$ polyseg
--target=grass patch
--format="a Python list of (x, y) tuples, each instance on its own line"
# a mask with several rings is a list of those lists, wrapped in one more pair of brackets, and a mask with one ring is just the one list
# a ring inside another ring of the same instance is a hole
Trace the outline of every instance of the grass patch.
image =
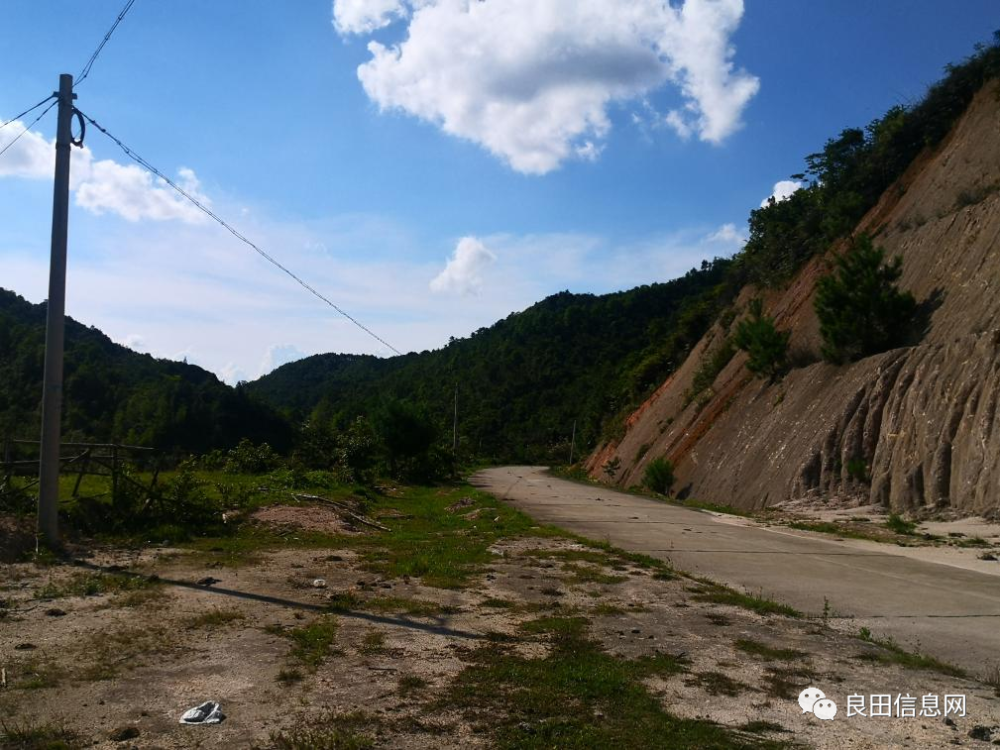
[(567, 563), (563, 565), (562, 571), (570, 574), (565, 582), (572, 585), (592, 583), (607, 585), (620, 584), (627, 580), (627, 576), (613, 575), (605, 573), (592, 567), (585, 566), (572, 563)]
[(48, 600), (74, 596), (83, 597), (146, 590), (161, 584), (144, 576), (132, 575), (121, 575), (99, 572), (87, 572), (85, 573), (76, 573), (62, 583), (49, 582), (35, 592), (35, 599)]
[(192, 628), (214, 628), (223, 627), (246, 618), (242, 611), (235, 609), (215, 609), (189, 618), (186, 622), (187, 627)]
[(898, 534), (903, 535), (913, 535), (918, 525), (916, 521), (909, 521), (894, 513), (890, 513), (885, 523), (885, 527)]
[(768, 660), (777, 661), (791, 661), (806, 658), (808, 655), (804, 652), (793, 649), (784, 649), (771, 647), (759, 641), (751, 639), (739, 639), (734, 643), (737, 649), (747, 654)]
[(369, 656), (383, 654), (385, 651), (385, 634), (379, 631), (371, 630), (365, 634), (359, 649), (360, 654)]
[(339, 717), (327, 717), (313, 725), (296, 729), (289, 732), (272, 733), (270, 739), (273, 750), (367, 750), (376, 747), (374, 738), (360, 732), (372, 723), (367, 717), (363, 720), (355, 719), (355, 713)]
[(967, 677), (966, 671), (959, 667), (940, 660), (935, 657), (917, 652), (906, 651), (890, 636), (874, 636), (868, 628), (861, 628), (857, 637), (866, 643), (879, 647), (879, 651), (868, 652), (858, 655), (860, 659), (886, 664), (898, 665), (908, 669), (919, 669), (933, 671), (955, 677)]
[(300, 682), (304, 679), (304, 675), (300, 669), (296, 668), (285, 668), (280, 670), (276, 679), (280, 682), (288, 685)]
[(884, 537), (880, 536), (876, 533), (869, 533), (844, 527), (834, 522), (816, 522), (794, 521), (786, 524), (788, 528), (827, 534), (833, 535), (845, 538), (849, 538), (874, 541), (887, 541)]
[(765, 691), (768, 696), (784, 700), (794, 699), (814, 678), (813, 672), (806, 668), (772, 667), (765, 672)]
[[(467, 485), (461, 484), (447, 487), (411, 487), (392, 497), (377, 497), (370, 503), (369, 512), (377, 516), (379, 511), (405, 507), (407, 513), (402, 517), (387, 516), (381, 520), (393, 530), (389, 533), (339, 537), (337, 543), (343, 548), (353, 548), (359, 553), (366, 569), (383, 576), (393, 578), (405, 577), (420, 578), (425, 585), (443, 588), (465, 587), (495, 558), (489, 548), (502, 538), (533, 536), (550, 537), (563, 535), (559, 530), (539, 526), (528, 516)], [(470, 512), (461, 514), (448, 511), (448, 506), (463, 498), (472, 498), (473, 504), (467, 507)]]
[(19, 690), (38, 690), (57, 687), (64, 675), (63, 671), (50, 662), (30, 661), (21, 665), (7, 666), (7, 673), (8, 685), (10, 689)]
[(741, 727), (742, 731), (754, 734), (771, 733), (786, 733), (789, 731), (779, 724), (774, 722), (763, 720), (755, 720), (746, 723)]
[(597, 605), (591, 610), (592, 614), (599, 616), (621, 616), (626, 614), (626, 610), (618, 606), (605, 603)]
[(705, 579), (695, 578), (702, 586), (692, 590), (693, 598), (697, 601), (735, 606), (755, 612), (762, 615), (769, 615), (776, 614), (796, 618), (802, 618), (803, 614), (790, 606), (776, 602), (766, 597), (762, 593), (752, 594), (742, 593), (723, 585)]
[(49, 724), (20, 724), (0, 719), (0, 748), (7, 750), (70, 750), (78, 746), (76, 735), (64, 728)]
[(689, 686), (696, 685), (712, 696), (722, 695), (733, 697), (748, 689), (746, 685), (733, 679), (721, 672), (713, 671), (695, 674), (685, 682)]
[(449, 606), (426, 600), (402, 597), (375, 597), (364, 602), (361, 608), (367, 611), (385, 613), (395, 613), (418, 617), (429, 617), (456, 613), (458, 608)]
[(410, 696), (422, 691), (429, 686), (429, 682), (423, 678), (413, 675), (403, 675), (398, 682), (398, 692), (404, 696)]
[(95, 634), (82, 644), (80, 649), (82, 656), (90, 658), (90, 663), (77, 673), (78, 678), (87, 681), (99, 681), (112, 679), (118, 676), (123, 670), (136, 668), (144, 665), (146, 658), (167, 652), (175, 643), (174, 633), (162, 627), (136, 627)]
[(274, 631), (290, 639), (293, 643), (290, 656), (299, 663), (313, 670), (319, 667), (329, 655), (336, 653), (333, 647), (338, 630), (338, 622), (333, 616), (324, 615), (305, 626), (288, 630), (283, 629)]
[(582, 618), (543, 618), (524, 625), (526, 631), (545, 633), (552, 637), (552, 647), (546, 657), (529, 659), (494, 644), (471, 653), (469, 666), (460, 674), (437, 703), (438, 710), (459, 710), (480, 731), (489, 732), (494, 748), (589, 748), (616, 747), (725, 748), (778, 747), (755, 738), (748, 738), (707, 721), (683, 719), (671, 716), (641, 682), (652, 675), (670, 675), (684, 670), (682, 662), (665, 654), (630, 660), (613, 657), (585, 635), (586, 621)]
[(515, 603), (509, 600), (496, 598), (489, 598), (481, 602), (480, 606), (497, 609), (511, 609), (516, 607)]

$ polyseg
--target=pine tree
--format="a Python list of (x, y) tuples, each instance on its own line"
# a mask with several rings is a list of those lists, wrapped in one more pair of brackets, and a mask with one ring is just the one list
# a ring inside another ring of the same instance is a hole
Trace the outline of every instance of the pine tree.
[(898, 256), (886, 264), (884, 249), (873, 245), (869, 237), (862, 235), (857, 238), (849, 251), (836, 259), (834, 272), (818, 281), (815, 307), (823, 340), (822, 353), (824, 358), (833, 363), (849, 362), (899, 346), (904, 342), (912, 327), (917, 306), (912, 294), (898, 290), (897, 283), (902, 271), (902, 260)]
[(738, 323), (733, 338), (733, 345), (748, 353), (747, 368), (756, 375), (775, 380), (784, 370), (787, 363), (787, 349), (790, 332), (777, 331), (773, 318), (763, 314), (763, 301), (758, 298), (751, 301), (749, 305), (749, 316)]

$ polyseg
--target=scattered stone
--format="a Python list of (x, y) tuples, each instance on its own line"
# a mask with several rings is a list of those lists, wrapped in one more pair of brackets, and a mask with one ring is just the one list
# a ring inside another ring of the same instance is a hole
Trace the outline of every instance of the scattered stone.
[(313, 580), (312, 584), (313, 588), (322, 589), (327, 587), (327, 583), (325, 579), (321, 578), (316, 578), (318, 579)]
[(66, 616), (67, 612), (59, 608), (52, 608), (45, 610), (44, 614), (51, 617), (61, 617)]
[(137, 727), (131, 726), (116, 728), (110, 735), (110, 740), (117, 742), (122, 742), (134, 739), (140, 736), (140, 731)]
[(968, 736), (972, 739), (987, 742), (991, 741), (993, 733), (1000, 730), (998, 726), (989, 727), (982, 725), (976, 725), (969, 731)]
[(32, 650), (38, 648), (35, 644), (28, 642), (25, 642), (14, 645), (15, 650)]
[(447, 507), (448, 511), (453, 513), (464, 508), (470, 507), (474, 504), (474, 500), (469, 497), (464, 497)]
[(949, 717), (945, 717), (943, 721), (945, 725), (952, 727), (954, 729), (956, 728), (956, 724), (953, 719)]

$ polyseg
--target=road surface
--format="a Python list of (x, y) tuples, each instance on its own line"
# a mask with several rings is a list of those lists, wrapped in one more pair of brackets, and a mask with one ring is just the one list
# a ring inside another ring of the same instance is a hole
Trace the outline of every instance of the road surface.
[(930, 654), (982, 675), (990, 665), (1000, 664), (1000, 577), (896, 555), (891, 544), (878, 551), (781, 529), (752, 526), (714, 514), (550, 476), (543, 467), (502, 467), (483, 470), (472, 477), (472, 484), (505, 500), (538, 520), (636, 552), (670, 560), (676, 568), (781, 601), (811, 615), (821, 614), (828, 599), (834, 624), (855, 632), (864, 625), (877, 634), (891, 635), (903, 646)]

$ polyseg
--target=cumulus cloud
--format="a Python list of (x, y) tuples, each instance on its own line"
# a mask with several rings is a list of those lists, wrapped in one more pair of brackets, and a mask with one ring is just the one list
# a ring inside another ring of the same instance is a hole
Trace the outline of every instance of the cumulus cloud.
[[(77, 205), (95, 214), (113, 213), (133, 222), (147, 219), (157, 221), (176, 220), (193, 224), (203, 222), (206, 217), (189, 202), (164, 183), (136, 165), (123, 165), (113, 160), (95, 160), (90, 148), (72, 148), (71, 185)], [(0, 177), (15, 177), (33, 179), (52, 179), (54, 168), (54, 140), (48, 140), (39, 132), (30, 131), (21, 136), (0, 161)], [(177, 184), (207, 206), (211, 201), (201, 191), (200, 183), (194, 171), (182, 167), (178, 172)], [(24, 128), (23, 124), (14, 122), (0, 131), (0, 149), (10, 143)]]
[(795, 192), (803, 187), (803, 182), (792, 180), (782, 180), (775, 184), (771, 195), (761, 202), (761, 208), (768, 206), (771, 201), (780, 202), (786, 200)]
[[(52, 176), (54, 168), (54, 145), (37, 132), (25, 132), (18, 140), (18, 135), (24, 131), (25, 124), (19, 121), (12, 121), (0, 131), (0, 151), (10, 146), (0, 161), (0, 177), (20, 177), (37, 179)], [(9, 145), (17, 138), (16, 144)], [(0, 117), (0, 123), (4, 122)]]
[(483, 286), (482, 273), (496, 261), (496, 255), (492, 252), (480, 241), (473, 237), (463, 237), (458, 243), (453, 255), (444, 268), (430, 283), (431, 291), (465, 294), (477, 294)]
[(258, 376), (262, 376), (281, 366), (304, 358), (309, 355), (294, 345), (290, 344), (282, 344), (280, 345), (273, 345), (268, 348), (261, 362)]
[(337, 0), (334, 4), (334, 26), (340, 34), (356, 34), (369, 33), (390, 24), (395, 17), (399, 17), (405, 15), (405, 6), (401, 0)]
[[(101, 160), (92, 162), (87, 173), (76, 186), (75, 197), (76, 204), (96, 214), (114, 213), (132, 222), (148, 219), (157, 221), (178, 220), (188, 223), (200, 223), (206, 218), (196, 207), (174, 191), (161, 180), (153, 178), (151, 174), (136, 165), (122, 165), (112, 160)], [(209, 203), (208, 199), (200, 191), (200, 184), (194, 172), (186, 168), (180, 168), (176, 182), (180, 187), (203, 203)]]
[(133, 334), (128, 334), (121, 343), (125, 346), (137, 352), (143, 352), (147, 349), (145, 337), (139, 334)]
[(748, 241), (748, 232), (739, 230), (734, 223), (726, 223), (721, 226), (715, 231), (709, 234), (705, 239), (709, 242), (713, 242), (741, 247)]
[(611, 127), (608, 111), (611, 102), (638, 99), (670, 82), (679, 88), (686, 104), (666, 115), (666, 122), (684, 138), (696, 134), (703, 140), (718, 143), (740, 127), (741, 112), (760, 86), (757, 78), (733, 66), (730, 38), (743, 16), (743, 0), (687, 0), (679, 9), (662, 0), (346, 0), (334, 0), (334, 24), (342, 34), (368, 33), (400, 20), (407, 24), (407, 35), (399, 44), (368, 43), (371, 59), (359, 67), (358, 76), (368, 96), (383, 110), (398, 110), (439, 125), (446, 133), (480, 144), (519, 172), (544, 175), (570, 158), (594, 159)]

